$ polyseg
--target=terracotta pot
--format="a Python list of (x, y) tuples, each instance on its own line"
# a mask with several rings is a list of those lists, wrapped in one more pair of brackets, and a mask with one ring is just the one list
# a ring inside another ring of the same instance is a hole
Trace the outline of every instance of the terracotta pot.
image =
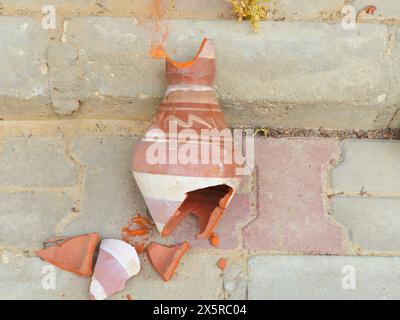
[(233, 138), (221, 111), (213, 88), (216, 66), (214, 45), (211, 40), (204, 39), (196, 56), (192, 61), (181, 63), (166, 58), (167, 88), (166, 93), (152, 125), (134, 151), (132, 166), (133, 173), (157, 228), (164, 236), (168, 236), (187, 215), (192, 214), (198, 217), (200, 230), (197, 238), (209, 238), (238, 187), (241, 177), (236, 174), (238, 166), (235, 162), (236, 150), (233, 143)]

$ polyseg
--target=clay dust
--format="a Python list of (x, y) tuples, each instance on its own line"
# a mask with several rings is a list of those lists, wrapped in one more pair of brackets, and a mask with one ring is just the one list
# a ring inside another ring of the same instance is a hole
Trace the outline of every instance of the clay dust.
[(132, 217), (127, 226), (123, 227), (121, 231), (123, 240), (128, 243), (135, 247), (136, 251), (140, 254), (144, 251), (146, 246), (150, 240), (152, 236), (152, 232), (155, 228), (154, 222), (148, 218), (138, 213)]

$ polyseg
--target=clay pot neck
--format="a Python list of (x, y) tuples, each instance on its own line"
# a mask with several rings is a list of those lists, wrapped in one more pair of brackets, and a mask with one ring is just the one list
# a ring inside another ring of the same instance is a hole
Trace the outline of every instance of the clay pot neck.
[(211, 40), (204, 39), (196, 55), (192, 60), (184, 62), (177, 62), (168, 57), (167, 56), (166, 63), (167, 82), (168, 86), (185, 85), (192, 85), (213, 86), (216, 71), (215, 54), (215, 49)]

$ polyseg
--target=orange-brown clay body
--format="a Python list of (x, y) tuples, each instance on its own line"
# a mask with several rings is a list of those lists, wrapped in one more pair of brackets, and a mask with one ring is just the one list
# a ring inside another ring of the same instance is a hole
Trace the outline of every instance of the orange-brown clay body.
[(227, 266), (227, 260), (223, 258), (221, 258), (218, 262), (217, 264), (219, 269), (220, 268), (221, 270), (225, 270)]
[[(219, 106), (213, 87), (216, 69), (215, 50), (212, 41), (204, 40), (195, 58), (191, 62), (177, 63), (167, 57), (166, 66), (168, 87), (164, 98), (152, 126), (135, 148), (132, 163), (132, 171), (156, 226), (163, 236), (168, 236), (187, 215), (193, 214), (198, 218), (200, 230), (197, 239), (208, 239), (217, 225), (240, 183), (241, 177), (237, 175), (236, 151), (233, 138)], [(149, 162), (149, 154), (154, 156)]]
[(219, 236), (214, 232), (213, 232), (210, 237), (209, 240), (212, 245), (212, 246), (217, 247), (219, 245), (220, 241)]
[(172, 277), (179, 264), (180, 261), (185, 253), (190, 247), (188, 243), (184, 242), (183, 244), (172, 247), (167, 247), (156, 243), (152, 243), (146, 248), (146, 252), (151, 264), (157, 272), (163, 277), (164, 281), (169, 281)]
[(90, 276), (93, 272), (92, 264), (93, 264), (94, 253), (100, 238), (97, 233), (91, 233), (93, 234), (83, 235), (67, 239), (63, 239), (59, 238), (55, 239), (56, 244), (47, 248), (38, 251), (37, 254), (40, 258), (60, 268), (74, 273), (81, 276)]

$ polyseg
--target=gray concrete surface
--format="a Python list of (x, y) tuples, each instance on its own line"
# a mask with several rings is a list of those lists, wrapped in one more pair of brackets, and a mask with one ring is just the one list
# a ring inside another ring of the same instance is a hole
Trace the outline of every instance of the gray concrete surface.
[(399, 287), (400, 283), (400, 259), (396, 257), (345, 257), (323, 256), (264, 256), (260, 255), (249, 258), (249, 274), (248, 295), (249, 299), (317, 299), (400, 299)]
[(386, 195), (395, 194), (400, 195), (400, 182), (398, 178), (400, 171), (400, 164), (398, 160), (400, 157), (400, 149), (398, 143), (388, 141), (348, 140), (341, 143), (342, 148), (341, 163), (333, 169), (331, 174), (332, 187), (335, 193), (341, 193), (358, 195), (362, 192), (374, 195)]
[[(231, 21), (171, 20), (167, 22), (169, 28), (168, 51), (177, 59), (189, 58), (193, 56), (202, 38), (207, 37), (214, 39), (218, 50), (218, 70), (216, 88), (228, 120), (232, 126), (293, 126), (343, 128), (384, 128), (390, 124), (397, 109), (397, 100), (399, 93), (396, 37), (389, 36), (398, 28), (375, 24), (360, 24), (356, 30), (344, 30), (340, 24), (329, 24), (321, 22), (264, 22), (259, 34), (252, 33), (246, 24)], [(9, 44), (9, 60), (21, 65), (22, 81), (26, 82), (28, 73), (31, 80), (42, 84), (39, 91), (36, 82), (21, 93), (12, 92), (11, 88), (0, 93), (0, 103), (5, 109), (4, 118), (49, 117), (74, 113), (74, 117), (131, 119), (150, 121), (165, 90), (164, 66), (162, 61), (152, 59), (149, 54), (154, 25), (150, 23), (141, 24), (130, 18), (102, 17), (83, 17), (66, 20), (62, 31), (48, 45), (36, 45), (37, 36), (45, 44), (47, 31), (41, 30), (39, 23), (27, 18), (1, 17), (0, 22), (10, 28), (8, 21), (17, 27), (29, 23), (38, 30), (33, 37), (29, 37), (29, 28), (23, 32), (23, 46), (34, 48), (37, 57), (33, 64), (13, 55), (21, 45), (21, 41), (8, 41), (6, 36), (2, 36)], [(46, 104), (34, 106), (27, 112), (20, 105), (20, 98), (51, 102), (53, 112)], [(15, 72), (5, 72), (4, 81), (15, 85), (18, 78)]]
[(344, 225), (348, 229), (350, 240), (355, 244), (364, 250), (375, 251), (399, 251), (400, 245), (400, 198), (379, 198), (357, 197), (335, 197), (333, 200), (332, 215), (338, 222)]

